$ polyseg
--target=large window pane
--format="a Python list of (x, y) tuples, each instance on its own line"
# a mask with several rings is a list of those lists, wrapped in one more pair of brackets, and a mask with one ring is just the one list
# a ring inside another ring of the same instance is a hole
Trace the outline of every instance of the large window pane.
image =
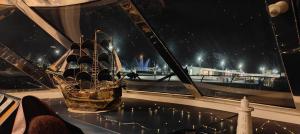
[(13, 66), (9, 64), (5, 61), (1, 59), (0, 62), (0, 92), (14, 92), (24, 90), (28, 91), (27, 90), (31, 89), (33, 90), (41, 87), (41, 85), (35, 81), (30, 77), (24, 73), (17, 69)]
[[(242, 2), (234, 1), (226, 1), (219, 0), (202, 2), (194, 0), (183, 1), (175, 0), (156, 1), (143, 0), (139, 1), (134, 1), (144, 16), (180, 62), (183, 67), (187, 69), (191, 77), (204, 95), (208, 96), (235, 99), (240, 99), (244, 96), (248, 96), (251, 102), (290, 107), (294, 107), (287, 80), (277, 48), (275, 38), (266, 11), (264, 1), (258, 1), (255, 2), (248, 0)], [(54, 8), (35, 8), (34, 10), (64, 35), (76, 42), (78, 35), (83, 34), (86, 39), (92, 39), (95, 29), (100, 29), (113, 37), (114, 45), (117, 50), (123, 66), (123, 73), (129, 73), (134, 72), (138, 73), (141, 80), (137, 79), (133, 80), (127, 77), (128, 89), (186, 94), (190, 94), (180, 83), (176, 75), (166, 79), (162, 82), (158, 82), (158, 80), (172, 73), (172, 71), (150, 44), (147, 40), (131, 21), (127, 15), (117, 4), (101, 5), (97, 2), (86, 4)], [(15, 11), (8, 17), (2, 20), (0, 26), (3, 25), (1, 31), (10, 37), (1, 39), (2, 42), (21, 55), (36, 64), (48, 65), (57, 59), (60, 56), (55, 54), (58, 48), (61, 55), (64, 50), (59, 44), (32, 22), (19, 11)], [(70, 35), (70, 28), (66, 27), (66, 19), (62, 14), (67, 13), (77, 17), (73, 23), (79, 23), (77, 29)], [(32, 53), (33, 49), (20, 50), (19, 44), (26, 45), (26, 48), (33, 48), (36, 53)], [(21, 31), (20, 37), (12, 36), (17, 29)], [(14, 27), (4, 27), (9, 24), (14, 24)], [(17, 22), (21, 22), (25, 25), (16, 25)], [(10, 39), (13, 38), (23, 39), (19, 41)], [(253, 6), (243, 6), (246, 4)]]
[[(20, 11), (12, 7), (0, 6), (0, 42), (1, 48), (6, 48), (15, 53), (23, 59), (33, 65), (38, 67), (36, 68), (30, 68), (32, 72), (36, 69), (40, 71), (46, 69), (49, 65), (55, 61), (60, 57), (64, 50), (60, 45), (45, 32), (42, 30)], [(16, 90), (20, 91), (23, 89), (40, 89), (41, 85), (36, 81), (29, 76), (25, 73), (18, 69), (14, 66), (10, 64), (5, 60), (1, 59), (0, 72), (1, 70), (1, 89), (5, 89), (4, 92), (11, 92)], [(13, 57), (6, 57), (2, 55), (3, 58), (13, 59)]]
[(159, 1), (153, 2), (148, 0), (134, 1), (138, 7), (146, 18), (171, 50), (176, 57), (181, 63), (183, 67), (188, 69), (190, 75), (194, 81), (206, 96), (218, 97), (234, 99), (240, 99), (246, 95), (252, 102), (282, 106), (294, 107), (292, 98), (286, 77), (277, 47), (275, 37), (270, 25), (265, 3), (264, 1), (253, 1), (249, 0), (237, 1), (232, 0), (228, 1), (221, 0), (205, 1), (190, 0), (186, 1), (174, 0)]
[[(168, 78), (162, 79), (173, 72), (161, 57), (151, 45), (150, 43), (130, 19), (124, 11), (120, 8), (118, 4), (101, 5), (100, 2), (94, 2), (92, 3), (65, 7), (53, 8), (35, 8), (34, 10), (58, 30), (68, 37), (73, 38), (77, 33), (70, 35), (68, 32), (68, 26), (77, 26), (71, 28), (81, 28), (75, 31), (84, 36), (84, 39), (93, 39), (95, 30), (99, 29), (112, 36), (113, 42), (113, 46), (115, 47), (119, 57), (123, 66), (123, 74), (128, 76), (126, 78), (127, 89), (132, 90), (178, 94), (190, 95), (189, 91), (184, 87), (175, 74)], [(71, 9), (73, 12), (69, 14), (73, 18), (77, 17), (77, 21), (68, 21), (69, 17), (64, 18), (62, 14), (67, 12)], [(135, 78), (130, 78), (132, 72), (137, 73), (139, 77)], [(67, 21), (68, 25), (63, 24)]]
[(50, 64), (57, 60), (65, 50), (59, 43), (52, 38), (45, 32), (27, 17), (19, 10), (15, 10), (12, 14), (0, 21), (0, 42), (24, 58), (41, 67), (43, 66), (47, 67)]

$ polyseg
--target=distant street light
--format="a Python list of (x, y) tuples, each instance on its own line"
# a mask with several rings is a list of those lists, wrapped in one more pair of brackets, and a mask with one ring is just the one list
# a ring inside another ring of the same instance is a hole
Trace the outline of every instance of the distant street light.
[(243, 63), (239, 63), (238, 68), (241, 72), (244, 65), (243, 64)]
[(143, 59), (143, 54), (140, 54), (139, 58), (140, 56), (140, 59)]
[(196, 59), (200, 62), (202, 61), (202, 56), (200, 56)]
[(37, 60), (38, 62), (42, 62), (43, 60), (40, 56)]
[(263, 66), (262, 65), (259, 69), (263, 75), (264, 72), (265, 74), (265, 69), (267, 69)]
[(60, 54), (60, 50), (58, 49), (57, 49), (54, 51), (56, 55), (59, 55)]
[(197, 60), (199, 64), (199, 67), (201, 67), (201, 62), (202, 64), (203, 60), (202, 56), (198, 56)]
[(225, 60), (223, 59), (220, 63), (221, 66), (224, 71), (225, 64)]
[(272, 73), (275, 74), (279, 74), (277, 73), (279, 72), (276, 68), (272, 70)]

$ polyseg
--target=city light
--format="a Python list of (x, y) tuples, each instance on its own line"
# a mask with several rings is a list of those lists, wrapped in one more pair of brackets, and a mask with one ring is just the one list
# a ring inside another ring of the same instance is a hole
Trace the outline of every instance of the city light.
[(202, 62), (203, 58), (202, 60), (202, 56), (200, 56), (196, 59), (200, 62)]
[(60, 54), (60, 50), (58, 49), (57, 49), (54, 51), (56, 55), (59, 55)]
[(225, 60), (222, 60), (220, 64), (222, 65), (220, 66), (224, 66), (225, 64)]
[(140, 54), (139, 58), (142, 59), (143, 59), (143, 54)]
[(262, 66), (258, 69), (262, 72), (260, 73), (264, 73), (266, 68), (263, 66)]
[(243, 67), (244, 66), (243, 63), (239, 63), (238, 68), (239, 69), (241, 70)]
[(167, 67), (167, 65), (164, 65), (164, 69), (168, 68)]
[(220, 63), (220, 65), (224, 71), (225, 64), (225, 60), (223, 59)]
[(43, 60), (41, 57), (37, 59), (38, 62), (42, 62)]
[(277, 74), (279, 71), (277, 69), (273, 69), (272, 72), (273, 74)]
[(199, 55), (197, 59), (199, 66), (200, 68), (202, 61), (203, 63), (203, 58), (200, 54), (200, 57)]

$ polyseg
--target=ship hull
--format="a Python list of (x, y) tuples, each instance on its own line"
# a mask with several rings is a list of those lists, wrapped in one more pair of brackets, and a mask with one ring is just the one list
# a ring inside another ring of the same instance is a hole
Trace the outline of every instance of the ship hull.
[[(117, 94), (119, 94), (119, 96), (116, 96), (115, 93), (108, 99), (91, 99), (79, 98), (73, 97), (67, 93), (63, 93), (65, 101), (66, 104), (69, 109), (72, 109), (69, 111), (86, 111), (93, 112), (110, 110), (114, 109), (119, 106), (119, 105), (121, 102), (121, 98), (122, 92)], [(122, 90), (118, 88), (114, 89), (111, 89), (111, 91), (116, 92), (118, 92)]]
[(65, 100), (66, 105), (71, 112), (96, 112), (112, 110), (118, 107), (121, 103), (122, 89), (119, 85), (119, 87), (110, 88), (99, 91), (93, 92), (82, 92), (77, 89), (76, 89), (71, 85), (67, 83), (63, 80), (58, 77), (54, 76), (55, 81), (58, 83), (58, 86), (62, 93)]

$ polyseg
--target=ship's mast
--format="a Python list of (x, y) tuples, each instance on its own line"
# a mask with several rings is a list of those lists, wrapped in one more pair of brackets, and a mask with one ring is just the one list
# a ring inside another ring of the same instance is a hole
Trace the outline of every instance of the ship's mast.
[[(79, 54), (80, 58), (82, 55), (82, 47), (83, 39), (83, 35), (81, 35), (79, 45)], [(80, 72), (82, 72), (82, 66), (80, 63), (79, 66)], [(79, 80), (81, 86), (82, 82), (80, 79), (80, 82)], [(81, 91), (81, 87), (80, 85), (80, 89)]]
[(79, 55), (81, 58), (82, 54), (82, 47), (83, 39), (83, 35), (81, 35), (79, 44), (80, 50), (79, 48), (80, 52), (79, 54), (81, 55)]
[(93, 72), (92, 72), (94, 83), (94, 87), (96, 91), (97, 88), (97, 83), (98, 79), (97, 81), (98, 71), (98, 65), (97, 50), (97, 33), (101, 30), (96, 30), (94, 39), (94, 45), (93, 60)]
[(113, 39), (111, 36), (111, 42), (112, 48), (111, 52), (108, 53), (111, 53), (112, 57), (112, 81), (114, 81), (114, 70), (115, 72), (114, 67), (115, 67), (114, 63), (115, 59), (114, 60), (114, 55), (113, 51), (115, 51), (115, 49), (113, 45)]

